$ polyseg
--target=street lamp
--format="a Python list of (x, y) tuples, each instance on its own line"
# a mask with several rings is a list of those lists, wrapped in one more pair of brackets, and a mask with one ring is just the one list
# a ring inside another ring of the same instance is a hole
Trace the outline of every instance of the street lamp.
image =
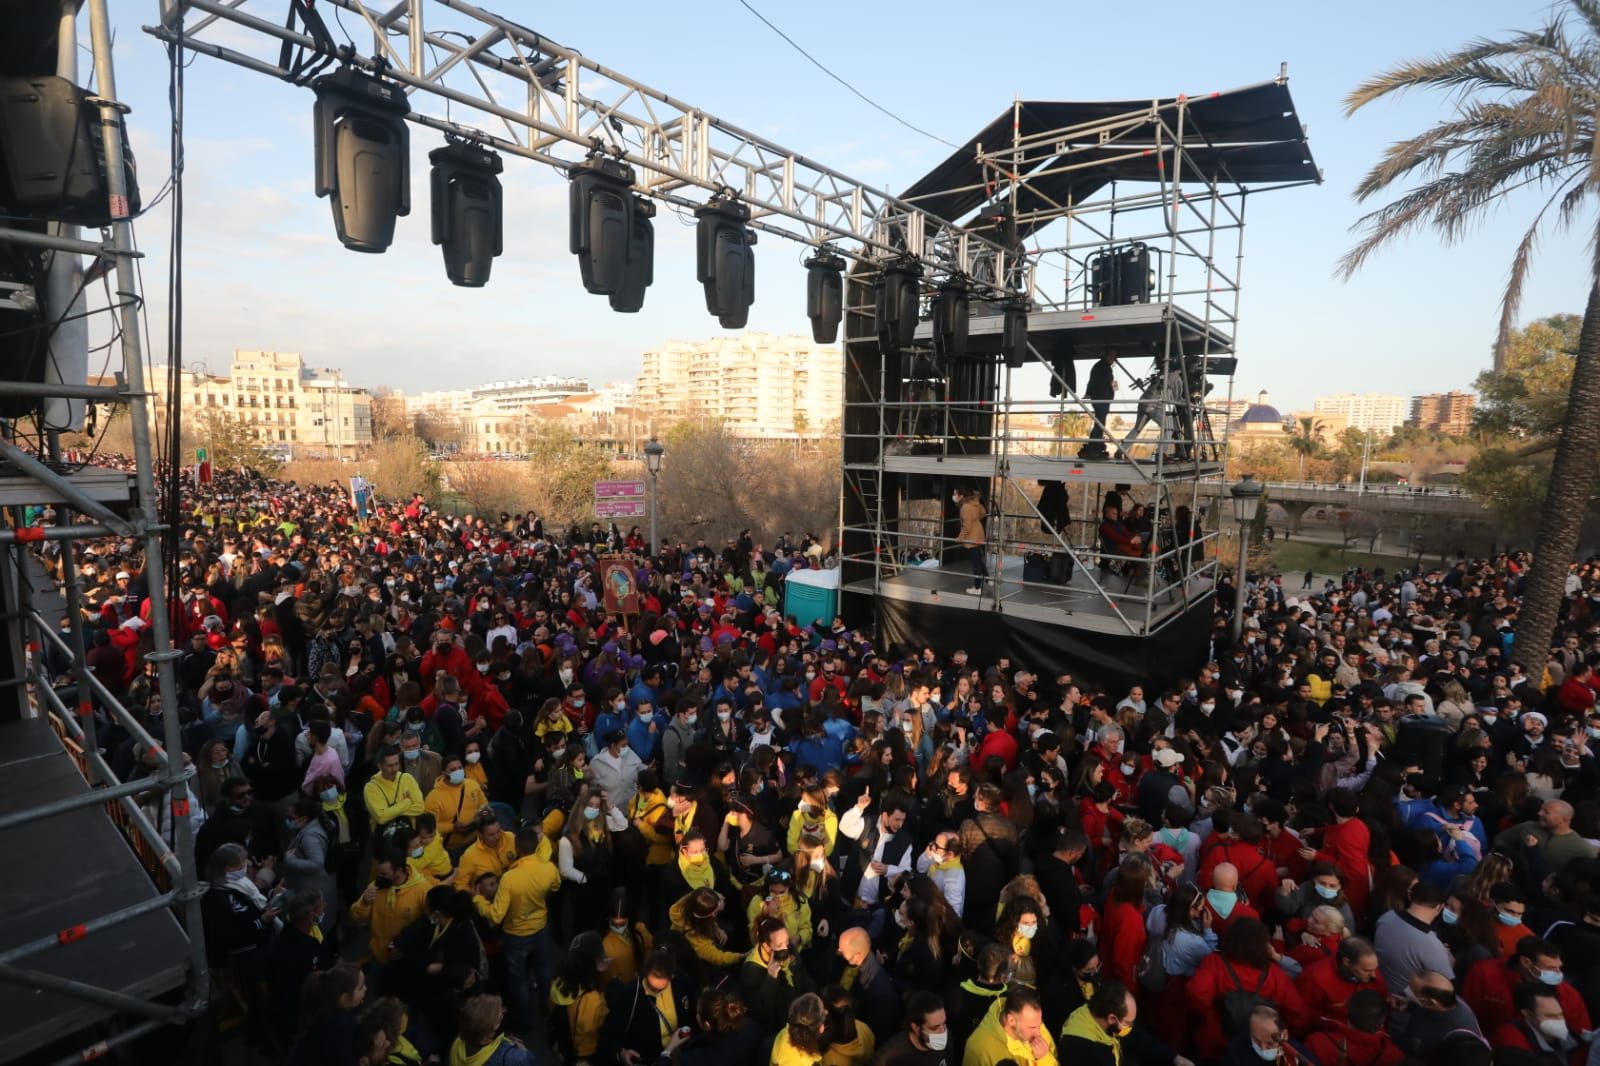
[(1242, 636), (1246, 587), (1247, 558), (1250, 528), (1255, 522), (1264, 491), (1263, 485), (1247, 474), (1242, 480), (1230, 488), (1236, 522), (1239, 528), (1239, 563), (1236, 580), (1236, 598), (1232, 630), (1233, 641), (1237, 644)]
[(658, 481), (665, 450), (664, 446), (653, 436), (643, 447), (647, 469), (650, 475), (651, 483), (649, 516), (650, 534), (650, 548), (646, 555), (653, 555), (659, 548), (657, 532), (657, 513)]

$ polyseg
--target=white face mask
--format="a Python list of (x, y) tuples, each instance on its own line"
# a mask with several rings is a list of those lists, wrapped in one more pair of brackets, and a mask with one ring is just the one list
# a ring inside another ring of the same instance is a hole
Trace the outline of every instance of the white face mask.
[(469, 764), (477, 764), (481, 758), (481, 753), (477, 752), (468, 752), (465, 756), (465, 761)]
[(935, 1051), (944, 1051), (948, 1044), (948, 1031), (933, 1033), (925, 1033), (924, 1038), (929, 1049)]
[(1015, 929), (1018, 935), (1027, 940), (1033, 939), (1037, 933), (1039, 927), (1035, 924), (1019, 925)]
[(1563, 1019), (1543, 1019), (1538, 1026), (1539, 1033), (1547, 1040), (1556, 1044), (1563, 1044), (1568, 1039), (1569, 1033), (1567, 1022)]

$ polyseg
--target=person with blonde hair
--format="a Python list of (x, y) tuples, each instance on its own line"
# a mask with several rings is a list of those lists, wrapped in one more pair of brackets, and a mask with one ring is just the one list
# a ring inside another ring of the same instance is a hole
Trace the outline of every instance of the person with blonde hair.
[(537, 1060), (520, 1042), (500, 1031), (507, 1012), (499, 996), (485, 995), (471, 998), (461, 1008), (458, 1019), (458, 1036), (449, 1049), (448, 1066), (536, 1066)]
[(627, 817), (611, 805), (605, 791), (598, 788), (584, 788), (579, 794), (566, 821), (565, 828), (557, 843), (557, 865), (564, 883), (580, 890), (568, 894), (576, 929), (580, 931), (598, 930), (610, 900), (612, 887), (618, 874), (612, 836), (627, 829)]

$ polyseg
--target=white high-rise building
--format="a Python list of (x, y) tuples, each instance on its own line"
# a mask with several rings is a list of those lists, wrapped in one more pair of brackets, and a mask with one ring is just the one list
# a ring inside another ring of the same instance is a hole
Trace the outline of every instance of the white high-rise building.
[(840, 347), (819, 345), (804, 336), (750, 332), (695, 342), (672, 341), (644, 354), (634, 398), (639, 417), (658, 430), (678, 421), (703, 419), (721, 421), (734, 436), (755, 439), (813, 439), (836, 434), (841, 413), (843, 357)]
[(1346, 393), (1318, 398), (1314, 401), (1313, 414), (1320, 415), (1342, 416), (1346, 426), (1366, 432), (1389, 434), (1405, 423), (1410, 413), (1410, 400), (1403, 396), (1371, 393), (1361, 394)]

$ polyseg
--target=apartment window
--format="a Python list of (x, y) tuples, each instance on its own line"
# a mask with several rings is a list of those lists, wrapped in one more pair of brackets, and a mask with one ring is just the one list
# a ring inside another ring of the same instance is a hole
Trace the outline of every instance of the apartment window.
[(282, 429), (278, 429), (278, 439), (280, 442), (286, 440), (286, 431)]

